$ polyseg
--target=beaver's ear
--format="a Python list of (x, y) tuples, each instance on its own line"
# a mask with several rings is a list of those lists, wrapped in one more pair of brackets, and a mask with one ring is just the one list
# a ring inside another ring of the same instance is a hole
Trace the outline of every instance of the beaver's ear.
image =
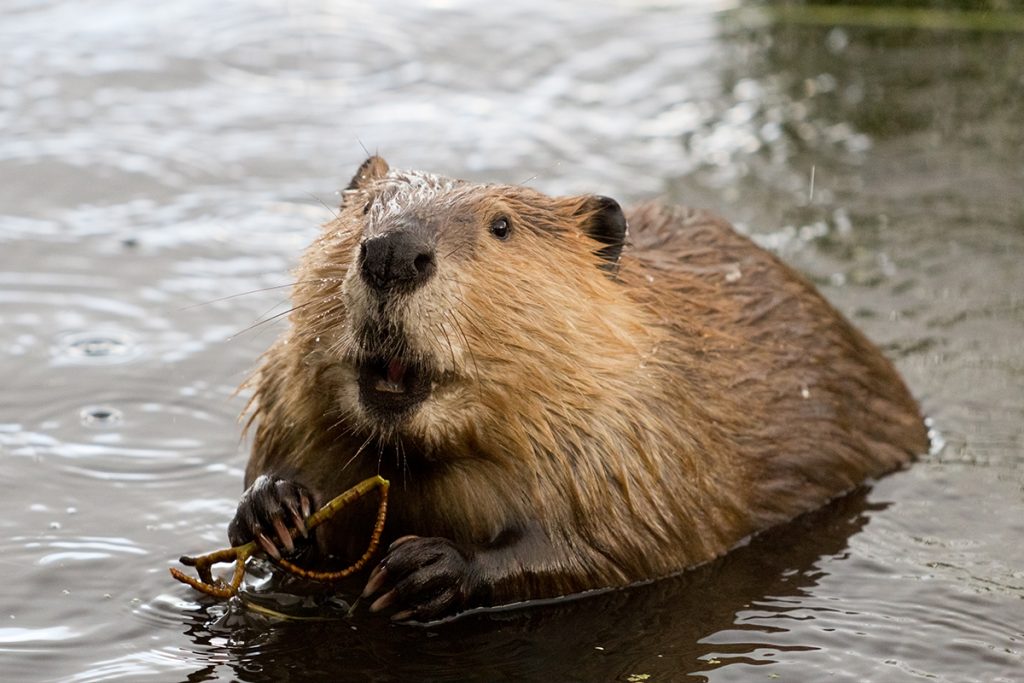
[(581, 219), (581, 228), (588, 236), (605, 245), (594, 252), (605, 261), (601, 268), (612, 273), (617, 270), (619, 258), (626, 240), (628, 227), (623, 211), (617, 201), (605, 196), (593, 195), (585, 198), (583, 203), (577, 213)]
[(382, 177), (387, 174), (389, 170), (389, 166), (385, 160), (381, 157), (374, 155), (366, 159), (360, 166), (346, 188), (346, 192), (363, 188), (367, 184)]

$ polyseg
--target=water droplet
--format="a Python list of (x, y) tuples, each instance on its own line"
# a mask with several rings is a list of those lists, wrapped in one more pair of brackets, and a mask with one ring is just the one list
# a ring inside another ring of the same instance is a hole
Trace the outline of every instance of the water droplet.
[(82, 409), (80, 413), (80, 419), (83, 425), (89, 427), (105, 427), (120, 423), (123, 418), (123, 413), (118, 409), (108, 406), (89, 406)]
[(54, 356), (79, 363), (110, 362), (120, 362), (132, 358), (137, 350), (136, 344), (128, 335), (117, 332), (82, 332), (63, 335), (58, 341), (54, 349)]
[(90, 337), (74, 341), (70, 346), (70, 350), (74, 353), (82, 356), (93, 357), (98, 357), (123, 354), (125, 349), (125, 345), (122, 341), (114, 339), (98, 337)]

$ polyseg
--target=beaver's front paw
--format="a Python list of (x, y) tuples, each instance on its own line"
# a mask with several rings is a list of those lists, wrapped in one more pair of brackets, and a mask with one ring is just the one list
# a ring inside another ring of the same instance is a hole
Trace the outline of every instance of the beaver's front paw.
[(298, 541), (300, 548), (308, 537), (304, 519), (310, 515), (315, 499), (311, 492), (299, 484), (288, 480), (262, 475), (245, 491), (238, 505), (235, 516), (228, 528), (229, 541), (234, 547), (255, 540), (266, 553), (275, 559), (280, 559), (282, 555), (294, 556)]
[(476, 587), (470, 571), (470, 553), (459, 548), (446, 538), (407, 536), (397, 540), (389, 547), (387, 556), (371, 574), (362, 595), (364, 599), (382, 593), (370, 606), (370, 612), (378, 612), (392, 608), (398, 610), (390, 617), (396, 621), (413, 619), (419, 621), (425, 621), (455, 613), (468, 605)]

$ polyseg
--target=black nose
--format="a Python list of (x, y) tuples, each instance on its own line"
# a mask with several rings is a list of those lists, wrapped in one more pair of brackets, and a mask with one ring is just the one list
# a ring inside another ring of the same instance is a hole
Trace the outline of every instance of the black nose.
[(360, 251), (361, 269), (362, 276), (369, 286), (379, 291), (405, 290), (410, 291), (424, 284), (432, 275), (435, 269), (435, 260), (434, 249), (421, 237), (407, 230), (401, 230), (372, 238), (362, 243)]

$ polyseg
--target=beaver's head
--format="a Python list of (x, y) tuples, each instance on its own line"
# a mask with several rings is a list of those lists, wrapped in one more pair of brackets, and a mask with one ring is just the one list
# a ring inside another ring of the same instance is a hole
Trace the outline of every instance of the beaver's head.
[(305, 363), (321, 390), (328, 390), (344, 424), (353, 431), (411, 438), (430, 447), (480, 442), (481, 434), (500, 424), (514, 430), (524, 411), (532, 411), (532, 422), (544, 411), (582, 410), (598, 386), (602, 369), (616, 364), (628, 346), (626, 362), (636, 367), (636, 335), (620, 311), (628, 299), (615, 275), (626, 234), (626, 220), (616, 201), (595, 195), (555, 198), (518, 186), (475, 184), (424, 173), (393, 170), (378, 156), (361, 165), (344, 194), (340, 213), (306, 255), (297, 292), (294, 341), (305, 348)]

